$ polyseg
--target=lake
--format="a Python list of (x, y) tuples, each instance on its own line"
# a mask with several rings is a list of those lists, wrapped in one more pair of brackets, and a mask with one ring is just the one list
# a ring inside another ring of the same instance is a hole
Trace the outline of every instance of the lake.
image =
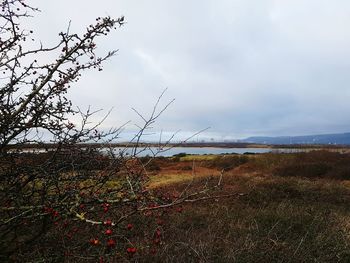
[[(275, 148), (230, 148), (208, 147), (181, 147), (165, 148), (160, 150), (156, 147), (151, 147), (143, 149), (140, 148), (138, 152), (138, 156), (142, 157), (147, 155), (152, 156), (158, 152), (157, 156), (170, 157), (180, 153), (193, 154), (201, 155), (208, 154), (208, 155), (212, 154), (216, 155), (221, 154), (229, 154), (262, 153), (274, 152), (281, 153), (287, 153), (304, 152), (309, 149)], [(122, 152), (126, 155), (130, 155), (134, 148), (114, 148), (114, 153)]]

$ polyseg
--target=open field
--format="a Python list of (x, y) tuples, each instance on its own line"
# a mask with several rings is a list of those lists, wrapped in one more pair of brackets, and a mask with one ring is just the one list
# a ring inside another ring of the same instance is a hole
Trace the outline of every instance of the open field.
[(170, 262), (350, 262), (350, 156), (323, 151), (317, 152), (294, 154), (268, 154), (249, 156), (187, 156), (175, 159), (161, 159), (155, 161), (151, 183), (152, 187), (162, 187), (164, 192), (183, 187), (194, 177), (198, 184), (208, 175), (218, 176), (224, 168), (223, 189), (215, 195), (238, 194), (225, 198), (218, 198), (185, 205), (182, 213), (171, 216), (166, 229), (166, 242), (155, 258), (143, 259), (147, 261)]
[[(137, 252), (131, 257), (117, 249), (104, 250), (102, 245), (94, 246), (88, 243), (91, 238), (104, 232), (105, 226), (96, 226), (92, 230), (77, 220), (67, 226), (65, 221), (55, 221), (44, 237), (32, 245), (30, 251), (20, 251), (11, 258), (11, 262), (38, 262), (29, 260), (30, 256), (42, 258), (44, 262), (97, 262), (89, 256), (98, 252), (105, 257), (104, 262), (350, 262), (350, 155), (327, 151), (314, 151), (305, 153), (275, 153), (248, 155), (183, 155), (169, 158), (159, 157), (152, 160), (146, 168), (150, 180), (146, 188), (157, 196), (179, 195), (184, 189), (195, 192), (199, 190), (206, 184), (215, 184), (223, 174), (221, 187), (204, 199), (194, 202), (186, 202), (172, 209), (144, 214), (136, 214), (120, 226), (118, 234), (127, 238), (137, 247)], [(161, 234), (149, 244), (145, 237), (144, 227)], [(108, 187), (117, 187), (121, 183), (116, 181)], [(107, 216), (111, 218), (118, 215), (117, 210)], [(134, 225), (132, 230), (127, 230), (127, 223)], [(81, 252), (77, 254), (68, 254), (72, 252)]]

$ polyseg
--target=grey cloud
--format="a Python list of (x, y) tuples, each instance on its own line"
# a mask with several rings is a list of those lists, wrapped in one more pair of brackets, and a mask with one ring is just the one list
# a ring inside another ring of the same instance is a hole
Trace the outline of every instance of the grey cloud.
[(42, 9), (42, 14), (35, 18), (34, 25), (40, 36), (48, 42), (53, 42), (57, 32), (63, 29), (72, 19), (72, 30), (81, 31), (98, 16), (107, 14), (113, 16), (125, 15), (128, 23), (109, 37), (100, 41), (101, 50), (120, 49), (119, 53), (107, 63), (102, 73), (88, 72), (71, 93), (72, 99), (80, 105), (93, 105), (97, 108), (116, 108), (105, 125), (117, 125), (137, 118), (129, 108), (135, 107), (146, 113), (151, 110), (154, 102), (165, 87), (169, 88), (164, 102), (176, 97), (175, 102), (159, 120), (157, 129), (171, 132), (179, 129), (192, 132), (211, 125), (211, 136), (222, 138), (256, 135), (279, 135), (328, 132), (344, 132), (350, 130), (350, 77), (349, 73), (350, 61), (350, 32), (348, 28), (350, 21), (350, 2), (341, 0), (328, 1), (310, 0), (261, 1), (225, 0), (184, 1), (144, 0), (136, 1), (124, 0), (96, 2), (78, 0), (74, 1), (62, 0), (57, 2), (35, 1), (36, 5)]

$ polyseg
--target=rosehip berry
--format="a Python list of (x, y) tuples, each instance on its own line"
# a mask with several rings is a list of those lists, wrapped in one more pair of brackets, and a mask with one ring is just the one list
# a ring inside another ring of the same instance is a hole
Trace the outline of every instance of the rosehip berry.
[(129, 223), (128, 225), (127, 223), (127, 229), (130, 230), (133, 228), (133, 224)]
[(107, 229), (105, 232), (106, 235), (111, 235), (112, 234), (112, 230), (111, 229)]

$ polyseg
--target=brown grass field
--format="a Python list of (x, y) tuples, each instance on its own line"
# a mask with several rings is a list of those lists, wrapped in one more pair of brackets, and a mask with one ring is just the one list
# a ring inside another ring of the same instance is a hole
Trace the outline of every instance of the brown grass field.
[(194, 179), (193, 188), (200, 185), (207, 176), (217, 177), (224, 168), (223, 188), (214, 195), (233, 195), (225, 198), (217, 198), (184, 205), (182, 213), (172, 215), (167, 223), (164, 244), (156, 255), (148, 258), (138, 258), (139, 261), (152, 262), (350, 262), (350, 155), (326, 151), (313, 151), (315, 152), (292, 154), (264, 154), (247, 156), (237, 155), (213, 156), (187, 156), (179, 158), (158, 158), (151, 166), (151, 180), (150, 187), (167, 192), (182, 188)]
[[(143, 227), (149, 228), (151, 220), (156, 219), (137, 215), (131, 221), (135, 226), (131, 233), (137, 252), (131, 258), (119, 251), (113, 252), (117, 259), (106, 258), (104, 262), (323, 262), (350, 262), (350, 154), (323, 150), (304, 153), (278, 153), (243, 155), (188, 155), (180, 157), (157, 157), (150, 164), (147, 170), (150, 179), (148, 189), (163, 196), (181, 192), (184, 188), (194, 191), (200, 190), (205, 183), (214, 185), (223, 171), (222, 186), (210, 194), (210, 198), (201, 201), (185, 203), (173, 210), (169, 210), (160, 225), (156, 226), (162, 230), (162, 239), (155, 245), (155, 249), (151, 254), (141, 237), (139, 241), (136, 237), (142, 236)], [(42, 257), (44, 262), (97, 262), (83, 257), (68, 257), (64, 251), (75, 248), (77, 241), (86, 240), (86, 245), (82, 246), (81, 254), (93, 251), (89, 244), (90, 233), (76, 223), (82, 230), (73, 237), (58, 239), (62, 231), (54, 228), (38, 243), (33, 244), (31, 251), (19, 253), (12, 258), (14, 262), (39, 262), (29, 260), (32, 251)], [(55, 255), (57, 257), (53, 260), (40, 255)]]

